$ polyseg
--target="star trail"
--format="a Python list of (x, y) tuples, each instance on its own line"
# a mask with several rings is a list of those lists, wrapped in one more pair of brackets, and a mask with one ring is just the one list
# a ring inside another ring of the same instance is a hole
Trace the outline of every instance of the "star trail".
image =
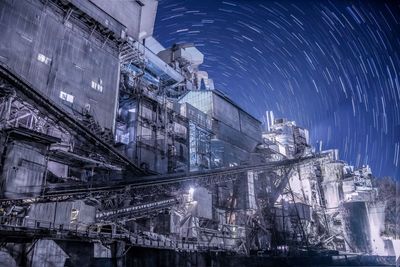
[(194, 43), (205, 56), (205, 62), (200, 68), (207, 71), (218, 89), (224, 92), (255, 116), (261, 119), (267, 110), (272, 110), (277, 117), (285, 117), (310, 130), (312, 144), (317, 147), (322, 144), (323, 149), (339, 148), (340, 158), (355, 166), (370, 165), (376, 176), (391, 176), (400, 178), (400, 83), (399, 79), (400, 61), (400, 2), (391, 1), (284, 1), (196, 0), (181, 1), (173, 0), (160, 0), (154, 36), (166, 47), (176, 43)]

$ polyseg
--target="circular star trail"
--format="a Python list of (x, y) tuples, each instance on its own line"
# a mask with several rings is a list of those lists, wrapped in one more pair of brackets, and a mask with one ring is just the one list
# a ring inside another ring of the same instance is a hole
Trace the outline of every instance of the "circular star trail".
[(160, 0), (154, 36), (166, 47), (176, 43), (194, 43), (205, 56), (205, 63), (199, 67), (208, 72), (218, 89), (224, 92), (253, 115), (261, 119), (267, 110), (272, 110), (276, 117), (285, 117), (310, 130), (310, 135), (313, 146), (322, 141), (323, 149), (339, 148), (340, 158), (355, 166), (370, 165), (375, 176), (391, 176), (399, 178), (400, 172), (400, 80), (400, 3), (392, 1), (291, 1), (231, 0), (227, 1), (211, 0)]

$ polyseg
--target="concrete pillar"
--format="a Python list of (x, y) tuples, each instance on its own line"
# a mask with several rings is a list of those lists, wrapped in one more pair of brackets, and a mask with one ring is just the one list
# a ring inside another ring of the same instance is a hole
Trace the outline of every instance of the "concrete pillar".
[(17, 264), (13, 257), (7, 252), (5, 251), (0, 251), (0, 267), (17, 267)]
[(28, 256), (29, 266), (34, 267), (63, 267), (66, 261), (69, 257), (59, 245), (52, 240), (43, 239), (38, 241), (37, 241), (33, 248), (30, 252)]
[(124, 259), (126, 243), (122, 241), (117, 241), (113, 244), (112, 249), (113, 261), (116, 265), (118, 267), (125, 267), (125, 259)]

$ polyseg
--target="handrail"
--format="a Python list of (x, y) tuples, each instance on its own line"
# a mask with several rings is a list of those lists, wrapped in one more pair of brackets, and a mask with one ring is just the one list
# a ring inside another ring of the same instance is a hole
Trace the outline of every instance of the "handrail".
[[(228, 250), (235, 251), (236, 246), (232, 245), (216, 244), (208, 244), (208, 242), (200, 241), (173, 240), (169, 239), (161, 240), (157, 239), (158, 235), (153, 238), (145, 233), (140, 234), (131, 232), (125, 233), (113, 233), (113, 231), (108, 233), (90, 230), (91, 224), (80, 223), (64, 224), (60, 224), (43, 220), (27, 218), (20, 218), (9, 216), (0, 216), (0, 233), (3, 228), (10, 228), (17, 231), (30, 231), (46, 229), (52, 231), (74, 233), (75, 235), (92, 239), (97, 239), (107, 237), (111, 239), (121, 239), (129, 242), (133, 245), (147, 247), (164, 249), (183, 250), (189, 251), (200, 250)], [(56, 238), (60, 238), (58, 234)]]

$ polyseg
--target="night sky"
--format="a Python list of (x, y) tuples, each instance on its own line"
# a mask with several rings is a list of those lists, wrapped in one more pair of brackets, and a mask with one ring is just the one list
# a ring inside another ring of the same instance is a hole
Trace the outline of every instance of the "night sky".
[(322, 141), (323, 149), (338, 148), (340, 158), (355, 166), (370, 165), (375, 176), (393, 176), (400, 180), (400, 80), (400, 1), (317, 1), (217, 0), (160, 0), (154, 35), (165, 47), (184, 42), (194, 43), (205, 56), (205, 62), (200, 68), (208, 72), (218, 88), (260, 120), (267, 110), (272, 110), (276, 117), (285, 117), (310, 130), (311, 144), (318, 147), (317, 142)]

